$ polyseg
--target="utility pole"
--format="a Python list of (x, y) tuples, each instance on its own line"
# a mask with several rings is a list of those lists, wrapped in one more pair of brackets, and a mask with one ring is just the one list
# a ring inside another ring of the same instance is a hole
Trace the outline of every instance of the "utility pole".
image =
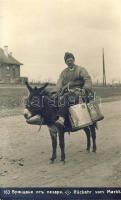
[(105, 64), (104, 51), (104, 47), (102, 50), (103, 62), (103, 86), (106, 86), (106, 75), (105, 68)]

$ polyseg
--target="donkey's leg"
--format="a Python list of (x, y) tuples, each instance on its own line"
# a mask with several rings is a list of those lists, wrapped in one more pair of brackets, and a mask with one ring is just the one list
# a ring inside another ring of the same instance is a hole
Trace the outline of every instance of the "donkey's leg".
[(91, 125), (90, 127), (92, 139), (93, 144), (93, 148), (92, 151), (95, 152), (96, 152), (96, 132), (95, 125)]
[(85, 127), (84, 130), (86, 134), (87, 138), (87, 147), (86, 149), (89, 153), (90, 151), (91, 144), (90, 135), (90, 131), (89, 127)]
[(58, 134), (59, 132), (59, 144), (61, 151), (61, 161), (65, 161), (65, 144), (64, 135), (64, 131), (63, 130), (59, 130)]
[(52, 155), (50, 159), (52, 162), (56, 159), (56, 155), (57, 143), (57, 130), (53, 127), (49, 127), (50, 134), (52, 143)]

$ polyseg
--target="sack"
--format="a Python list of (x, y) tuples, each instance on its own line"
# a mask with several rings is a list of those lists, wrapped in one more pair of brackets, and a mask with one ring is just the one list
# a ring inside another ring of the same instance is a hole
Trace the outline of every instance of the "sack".
[(94, 101), (90, 101), (87, 105), (90, 115), (92, 121), (95, 122), (99, 121), (104, 119), (104, 115), (102, 114), (101, 109), (98, 103), (99, 102), (92, 100)]
[(26, 120), (27, 123), (33, 125), (42, 125), (43, 121), (43, 119), (40, 115), (36, 115), (32, 117), (31, 118)]
[(71, 123), (72, 129), (73, 130), (78, 130), (87, 126), (91, 125), (93, 123), (90, 116), (86, 103), (81, 103), (83, 104), (78, 104), (70, 107), (69, 110), (69, 118)]

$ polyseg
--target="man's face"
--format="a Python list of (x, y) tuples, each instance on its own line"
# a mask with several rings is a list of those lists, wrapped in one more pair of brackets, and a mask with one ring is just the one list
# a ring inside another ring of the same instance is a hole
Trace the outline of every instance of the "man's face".
[(68, 58), (66, 61), (66, 63), (69, 68), (73, 68), (74, 66), (74, 62), (76, 61), (72, 58)]

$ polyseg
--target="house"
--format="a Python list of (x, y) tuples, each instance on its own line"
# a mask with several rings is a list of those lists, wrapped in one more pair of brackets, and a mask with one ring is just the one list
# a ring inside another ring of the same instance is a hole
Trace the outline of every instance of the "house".
[(20, 66), (23, 65), (22, 63), (17, 60), (13, 57), (11, 51), (9, 54), (8, 51), (8, 46), (4, 46), (4, 49), (0, 48), (0, 83), (20, 83), (25, 82), (23, 81), (28, 79), (25, 77), (20, 77)]

